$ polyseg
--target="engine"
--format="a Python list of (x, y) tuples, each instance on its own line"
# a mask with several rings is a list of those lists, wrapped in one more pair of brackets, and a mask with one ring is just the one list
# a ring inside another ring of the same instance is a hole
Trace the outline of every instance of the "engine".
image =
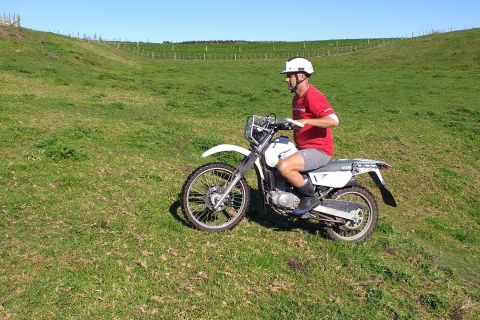
[(292, 192), (294, 189), (289, 183), (285, 181), (279, 172), (275, 169), (271, 170), (266, 170), (267, 180), (268, 183), (267, 190), (271, 190), (266, 195), (268, 204), (271, 204), (271, 208), (276, 212), (285, 215), (289, 214), (291, 210), (297, 208), (300, 201), (299, 197), (294, 193)]
[(284, 209), (291, 210), (296, 209), (300, 201), (299, 197), (292, 193), (283, 191), (276, 189), (275, 191), (271, 191), (270, 193), (272, 204), (280, 209)]

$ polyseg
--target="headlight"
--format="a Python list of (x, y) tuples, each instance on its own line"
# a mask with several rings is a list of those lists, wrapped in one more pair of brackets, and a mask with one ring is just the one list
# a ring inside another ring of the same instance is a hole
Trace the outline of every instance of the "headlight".
[(265, 117), (258, 116), (254, 115), (247, 118), (247, 120), (245, 128), (245, 138), (249, 141), (255, 143), (253, 144), (258, 144), (259, 142), (262, 138), (265, 133), (264, 127), (266, 122), (265, 122), (267, 118)]
[(254, 119), (253, 121), (254, 116), (249, 116), (246, 122), (244, 135), (246, 139), (250, 141), (252, 140), (252, 135), (253, 125)]

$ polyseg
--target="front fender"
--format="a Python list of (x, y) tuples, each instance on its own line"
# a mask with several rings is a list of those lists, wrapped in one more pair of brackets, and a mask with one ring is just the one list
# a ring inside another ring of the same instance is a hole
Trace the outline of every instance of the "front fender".
[[(203, 157), (207, 157), (212, 155), (215, 154), (223, 152), (236, 152), (246, 156), (250, 155), (251, 151), (245, 148), (239, 146), (228, 144), (222, 144), (211, 148), (203, 153), (201, 156)], [(264, 174), (259, 160), (258, 158), (255, 162), (256, 169), (262, 180), (264, 179)]]

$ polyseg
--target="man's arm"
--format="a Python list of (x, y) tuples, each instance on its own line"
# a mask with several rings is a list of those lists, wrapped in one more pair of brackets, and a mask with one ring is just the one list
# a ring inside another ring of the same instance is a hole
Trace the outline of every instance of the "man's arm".
[(303, 119), (295, 120), (302, 123), (306, 125), (310, 125), (323, 128), (327, 128), (336, 127), (339, 125), (339, 121), (338, 117), (334, 114), (332, 114), (327, 116), (319, 118), (313, 119)]

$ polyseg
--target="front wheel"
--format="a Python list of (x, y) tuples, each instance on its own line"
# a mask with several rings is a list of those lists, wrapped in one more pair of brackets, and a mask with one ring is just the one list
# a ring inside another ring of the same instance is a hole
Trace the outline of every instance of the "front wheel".
[(354, 223), (350, 221), (342, 225), (335, 225), (326, 229), (326, 232), (329, 238), (336, 241), (349, 242), (361, 242), (366, 240), (372, 233), (377, 225), (378, 217), (378, 207), (375, 199), (371, 192), (364, 188), (359, 186), (358, 186), (337, 190), (331, 197), (331, 199), (355, 202), (362, 204), (362, 208), (358, 214), (359, 219)]
[(201, 230), (215, 232), (222, 231), (233, 228), (242, 220), (249, 205), (250, 197), (249, 192), (249, 188), (244, 178), (237, 183), (227, 196), (220, 207), (216, 210), (213, 209), (215, 205), (224, 192), (229, 182), (233, 180), (234, 176), (235, 168), (229, 165), (222, 163), (212, 163), (201, 166), (197, 169), (187, 178), (182, 189), (181, 201), (182, 209), (186, 220), (191, 223), (194, 227)]

